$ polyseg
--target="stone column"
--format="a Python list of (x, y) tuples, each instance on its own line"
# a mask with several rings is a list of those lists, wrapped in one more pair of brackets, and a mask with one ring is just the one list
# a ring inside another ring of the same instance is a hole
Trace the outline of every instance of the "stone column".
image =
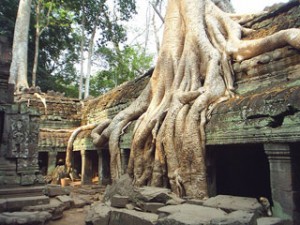
[(92, 163), (89, 152), (85, 150), (81, 150), (82, 167), (81, 168), (81, 184), (85, 185), (86, 184), (92, 184)]
[(122, 174), (125, 174), (127, 172), (127, 168), (129, 160), (129, 158), (130, 150), (128, 149), (121, 149), (121, 170)]
[(57, 152), (53, 151), (49, 151), (48, 154), (48, 163), (47, 174), (49, 174), (54, 170), (56, 166), (56, 162)]
[(103, 183), (103, 176), (104, 178), (103, 173), (103, 159), (102, 152), (101, 150), (97, 150), (98, 158), (98, 173), (99, 181), (99, 185), (102, 185)]
[(294, 221), (294, 224), (300, 224), (300, 215), (299, 208), (297, 208), (297, 204), (300, 202), (299, 179), (296, 180), (296, 174), (299, 174), (299, 171), (295, 171), (296, 162), (294, 162), (292, 156), (290, 146), (287, 144), (265, 144), (264, 147), (266, 154), (268, 155), (270, 170), (271, 188), (272, 192), (273, 208), (272, 208), (274, 216)]

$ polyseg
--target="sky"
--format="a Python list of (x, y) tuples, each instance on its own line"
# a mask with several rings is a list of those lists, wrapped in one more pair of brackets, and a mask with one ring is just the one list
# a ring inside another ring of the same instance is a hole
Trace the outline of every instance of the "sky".
[(259, 12), (263, 10), (266, 6), (270, 6), (276, 3), (284, 2), (288, 2), (288, 0), (253, 0), (249, 1), (243, 0), (231, 0), (232, 3), (237, 13), (248, 13)]

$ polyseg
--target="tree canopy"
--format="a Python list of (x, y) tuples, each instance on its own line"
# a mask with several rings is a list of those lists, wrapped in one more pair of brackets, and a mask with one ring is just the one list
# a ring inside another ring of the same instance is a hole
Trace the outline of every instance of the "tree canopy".
[[(79, 64), (81, 60), (90, 61), (90, 65), (96, 65), (93, 70), (84, 68), (86, 70), (83, 79), (88, 80), (92, 71), (98, 78), (101, 73), (105, 74), (106, 78), (100, 77), (102, 81), (108, 78), (113, 77), (121, 82), (132, 78), (134, 67), (127, 68), (128, 73), (128, 77), (124, 78), (127, 73), (120, 74), (112, 73), (117, 70), (109, 67), (122, 67), (115, 64), (106, 64), (104, 67), (94, 62), (99, 60), (103, 62), (112, 56), (112, 54), (118, 55), (119, 63), (121, 63), (121, 59), (127, 61), (135, 55), (134, 57), (142, 57), (136, 61), (145, 64), (140, 67), (150, 67), (150, 56), (143, 57), (146, 55), (133, 51), (139, 51), (138, 47), (130, 47), (125, 44), (127, 37), (127, 31), (124, 26), (125, 22), (129, 21), (136, 12), (134, 0), (121, 0), (115, 1), (113, 5), (104, 0), (67, 1), (55, 0), (32, 0), (31, 14), (28, 43), (28, 83), (34, 85), (40, 86), (43, 91), (51, 90), (65, 92), (67, 96), (78, 97)], [(0, 6), (3, 10), (0, 13), (1, 34), (6, 36), (12, 40), (18, 7), (18, 1), (5, 1), (0, 1)], [(105, 87), (97, 87), (97, 85), (106, 85), (106, 82), (97, 82), (96, 78), (92, 76), (93, 88), (92, 93), (96, 94), (108, 89)], [(87, 53), (91, 47), (91, 56), (87, 57), (81, 57), (80, 48), (83, 39), (83, 51)], [(86, 22), (82, 27), (82, 17)], [(81, 35), (81, 29), (84, 29)], [(129, 55), (129, 48), (131, 52)]]

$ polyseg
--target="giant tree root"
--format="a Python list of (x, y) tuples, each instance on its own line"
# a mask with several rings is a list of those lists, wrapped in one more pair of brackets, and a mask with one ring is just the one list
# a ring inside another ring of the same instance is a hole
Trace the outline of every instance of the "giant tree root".
[(241, 15), (235, 18), (232, 14), (226, 13), (219, 8), (210, 0), (169, 0), (165, 20), (165, 26), (163, 42), (155, 70), (148, 85), (141, 95), (127, 108), (119, 113), (111, 122), (106, 121), (99, 125), (93, 132), (94, 143), (98, 146), (104, 145), (108, 141), (111, 158), (110, 165), (112, 180), (116, 180), (120, 175), (120, 150), (118, 144), (120, 134), (124, 126), (133, 120), (137, 120), (134, 128), (128, 172), (133, 178), (135, 185), (139, 186), (144, 185), (167, 186), (180, 195), (202, 198), (208, 197), (208, 190), (206, 176), (205, 153), (205, 134), (204, 129), (207, 119), (216, 104), (234, 96), (234, 77), (231, 61), (250, 58), (262, 53), (287, 44), (300, 49), (300, 29), (293, 29), (279, 32), (271, 36), (262, 39), (246, 41), (241, 40), (243, 32), (252, 32), (248, 29), (244, 29), (236, 20), (244, 21)]

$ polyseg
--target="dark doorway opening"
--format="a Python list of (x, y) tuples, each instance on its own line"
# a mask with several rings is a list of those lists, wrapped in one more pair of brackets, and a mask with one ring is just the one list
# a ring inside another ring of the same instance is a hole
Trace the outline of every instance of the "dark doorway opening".
[(236, 196), (251, 197), (258, 198), (262, 196), (268, 198), (270, 202), (272, 201), (269, 165), (268, 160), (263, 148), (263, 145), (228, 145), (226, 146), (214, 146), (209, 148), (209, 151), (213, 151), (213, 155), (215, 160), (215, 174), (216, 194), (232, 195)]
[(56, 165), (63, 164), (61, 165), (65, 164), (65, 162), (66, 152), (57, 152), (56, 161)]
[(47, 175), (48, 161), (48, 152), (39, 152), (38, 155), (38, 160), (39, 170), (42, 175)]
[(81, 174), (81, 164), (82, 166), (81, 152), (79, 151), (73, 151), (73, 165), (74, 171), (76, 175), (76, 177), (80, 178), (79, 177), (79, 174)]
[(92, 178), (93, 182), (99, 182), (98, 166), (98, 155), (97, 151), (90, 150), (89, 153), (89, 157), (91, 157), (92, 169)]

